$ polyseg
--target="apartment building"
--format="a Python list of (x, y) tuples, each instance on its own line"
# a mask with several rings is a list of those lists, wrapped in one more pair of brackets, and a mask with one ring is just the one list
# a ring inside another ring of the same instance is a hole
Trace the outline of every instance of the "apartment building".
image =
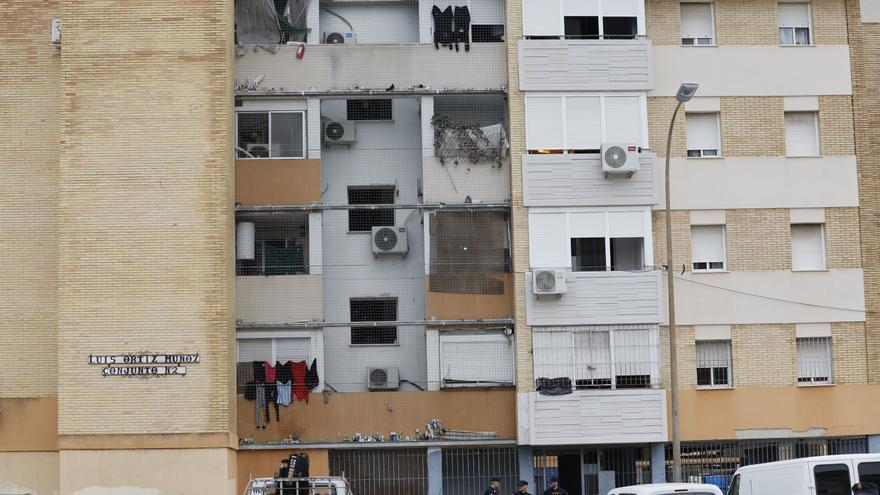
[[(670, 478), (670, 417), (666, 274), (676, 277), (677, 346), (685, 477), (720, 484), (739, 465), (815, 454), (880, 451), (880, 425), (875, 415), (879, 366), (877, 174), (879, 7), (877, 0), (744, 1), (594, 0), (327, 0), (110, 3), (11, 0), (0, 6), (5, 76), (1, 81), (0, 222), (4, 227), (0, 293), (0, 492), (17, 494), (168, 493), (241, 493), (249, 478), (273, 475), (282, 456), (307, 452), (313, 476), (346, 475), (357, 494), (454, 494), (479, 492), (495, 476), (510, 490), (518, 479), (530, 480), (533, 493), (557, 475), (570, 493), (599, 494), (615, 486)], [(671, 145), (674, 264), (666, 256), (663, 184), (666, 136), (678, 84), (699, 82), (699, 93), (680, 112)]]

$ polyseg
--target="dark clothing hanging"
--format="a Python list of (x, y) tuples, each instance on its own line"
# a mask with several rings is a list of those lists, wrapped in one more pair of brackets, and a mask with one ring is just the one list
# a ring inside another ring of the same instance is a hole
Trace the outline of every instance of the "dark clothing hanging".
[(442, 10), (435, 5), (432, 9), (432, 16), (434, 20), (434, 40), (435, 48), (439, 49), (439, 45), (448, 46), (451, 50), (454, 39), (453, 27), (454, 17), (453, 7), (449, 6)]
[(252, 361), (253, 368), (254, 382), (258, 384), (266, 383), (266, 376), (264, 366), (263, 367), (264, 361)]
[(247, 400), (256, 400), (256, 390), (257, 386), (252, 379), (251, 381), (246, 382), (244, 393), (244, 398)]
[(308, 371), (306, 379), (306, 384), (309, 391), (313, 390), (319, 385), (320, 381), (319, 375), (317, 369), (317, 360), (313, 359)]
[(292, 361), (287, 361), (286, 363), (276, 362), (276, 381), (281, 382), (292, 382)]
[(468, 6), (457, 7), (457, 5), (454, 10), (454, 17), (455, 31), (454, 35), (456, 52), (459, 50), (459, 43), (464, 43), (465, 51), (468, 52), (470, 48), (470, 26), (471, 18)]
[(308, 397), (309, 391), (307, 385), (308, 363), (305, 361), (292, 362), (293, 385), (292, 387), (293, 395), (299, 400), (308, 402)]

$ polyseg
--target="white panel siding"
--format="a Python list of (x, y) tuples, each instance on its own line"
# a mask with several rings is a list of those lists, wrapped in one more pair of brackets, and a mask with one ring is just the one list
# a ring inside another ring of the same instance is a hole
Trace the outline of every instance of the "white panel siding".
[(504, 43), (472, 43), (470, 52), (443, 49), (437, 51), (432, 44), (386, 45), (309, 45), (302, 60), (295, 57), (296, 45), (279, 46), (277, 55), (261, 49), (250, 49), (236, 61), (237, 84), (246, 83), (249, 78), (265, 75), (261, 89), (273, 88), (291, 91), (330, 90), (347, 90), (356, 84), (363, 88), (383, 90), (393, 82), (398, 90), (421, 84), (437, 89), (497, 89), (506, 84), (506, 55)]
[(523, 154), (524, 193), (525, 191), (524, 205), (529, 206), (604, 206), (653, 205), (657, 204), (655, 156), (643, 153), (640, 161), (641, 170), (629, 178), (624, 175), (603, 177), (600, 154)]
[(535, 298), (532, 291), (531, 273), (526, 276), (527, 292), (527, 324), (532, 325), (594, 325), (617, 324), (655, 324), (661, 322), (661, 277), (658, 271), (641, 272), (566, 272), (567, 286), (567, 293), (559, 297), (547, 296)]
[(520, 89), (524, 91), (580, 91), (625, 90), (634, 91), (651, 89), (650, 53), (652, 45), (648, 40), (519, 40)]
[(527, 439), (527, 443), (535, 446), (638, 443), (664, 442), (668, 440), (665, 390), (647, 389), (643, 390), (587, 391), (576, 391), (571, 394), (562, 396), (546, 396), (533, 392), (527, 394), (528, 429), (521, 432), (520, 443)]

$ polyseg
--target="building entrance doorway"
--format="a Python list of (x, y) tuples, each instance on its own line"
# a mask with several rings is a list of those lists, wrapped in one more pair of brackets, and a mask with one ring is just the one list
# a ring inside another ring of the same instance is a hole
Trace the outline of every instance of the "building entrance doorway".
[(571, 495), (605, 495), (609, 490), (618, 487), (651, 482), (650, 453), (648, 447), (640, 447), (618, 448), (587, 448), (572, 450), (534, 450), (535, 493), (542, 493), (547, 488), (552, 477), (558, 477), (563, 488)]
[(558, 462), (559, 466), (558, 473), (558, 477), (560, 481), (560, 486), (566, 490), (571, 495), (583, 494), (582, 488), (581, 457), (580, 452), (565, 454), (558, 456)]

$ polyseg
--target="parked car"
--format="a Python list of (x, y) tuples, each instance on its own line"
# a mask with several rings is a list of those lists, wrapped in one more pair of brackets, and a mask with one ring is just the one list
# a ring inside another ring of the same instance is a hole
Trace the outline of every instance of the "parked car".
[(607, 495), (677, 495), (681, 494), (700, 495), (725, 495), (717, 486), (709, 484), (681, 483), (663, 483), (661, 484), (647, 484), (616, 488), (610, 491)]
[(880, 485), (880, 454), (854, 454), (813, 457), (753, 465), (739, 468), (736, 472), (726, 495), (808, 495), (831, 494), (852, 494), (851, 487), (858, 482), (870, 482)]

